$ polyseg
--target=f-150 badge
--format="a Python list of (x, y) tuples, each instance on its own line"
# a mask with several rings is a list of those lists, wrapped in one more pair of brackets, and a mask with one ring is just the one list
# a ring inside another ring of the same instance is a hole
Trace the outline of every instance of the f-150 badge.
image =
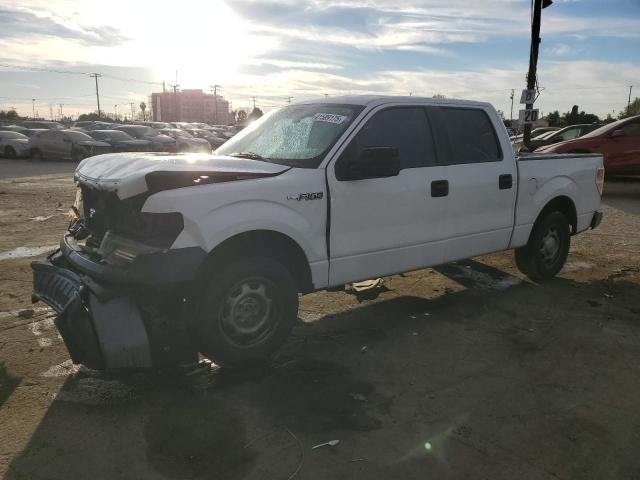
[(292, 195), (287, 195), (286, 199), (289, 200), (301, 201), (303, 200), (307, 201), (312, 200), (318, 200), (323, 198), (323, 192), (315, 192), (313, 193), (300, 193)]

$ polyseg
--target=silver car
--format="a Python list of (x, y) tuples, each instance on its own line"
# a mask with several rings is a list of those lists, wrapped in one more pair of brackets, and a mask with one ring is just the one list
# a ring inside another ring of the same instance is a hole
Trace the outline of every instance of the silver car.
[(85, 133), (75, 130), (48, 130), (34, 135), (29, 139), (29, 149), (31, 157), (36, 160), (47, 159), (58, 159), (79, 161), (90, 156), (112, 152), (111, 146), (107, 143), (95, 140)]
[(0, 131), (0, 155), (9, 158), (27, 157), (29, 154), (29, 146), (28, 148), (29, 138), (24, 134), (12, 131)]

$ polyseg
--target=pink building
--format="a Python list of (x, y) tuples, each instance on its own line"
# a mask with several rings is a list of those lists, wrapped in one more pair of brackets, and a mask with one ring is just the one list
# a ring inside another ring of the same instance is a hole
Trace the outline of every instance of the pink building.
[(229, 103), (221, 96), (204, 93), (201, 89), (185, 89), (177, 92), (169, 91), (151, 94), (151, 103), (152, 117), (153, 121), (176, 122), (174, 121), (199, 122), (214, 124), (233, 124), (236, 120), (231, 112)]

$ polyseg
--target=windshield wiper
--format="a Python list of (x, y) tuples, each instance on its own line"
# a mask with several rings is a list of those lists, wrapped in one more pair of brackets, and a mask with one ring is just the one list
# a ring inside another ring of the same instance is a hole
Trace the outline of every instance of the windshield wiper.
[(262, 161), (269, 162), (270, 160), (264, 157), (259, 154), (252, 152), (235, 152), (237, 153), (232, 153), (228, 155), (232, 157), (243, 158)]

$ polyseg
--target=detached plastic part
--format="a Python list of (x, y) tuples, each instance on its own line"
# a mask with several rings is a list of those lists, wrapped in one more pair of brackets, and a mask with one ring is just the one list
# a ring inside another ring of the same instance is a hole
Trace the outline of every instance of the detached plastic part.
[(59, 331), (74, 363), (80, 363), (94, 369), (105, 370), (128, 368), (148, 368), (152, 366), (152, 358), (149, 340), (139, 309), (133, 299), (120, 293), (99, 286), (88, 278), (48, 262), (33, 262), (34, 288), (33, 301), (42, 300), (59, 314), (54, 323)]
[(153, 365), (148, 336), (138, 308), (135, 302), (127, 297), (118, 297), (102, 303), (93, 295), (90, 295), (90, 310), (92, 314), (94, 326), (104, 361), (104, 368), (108, 370), (124, 368), (149, 368)]

